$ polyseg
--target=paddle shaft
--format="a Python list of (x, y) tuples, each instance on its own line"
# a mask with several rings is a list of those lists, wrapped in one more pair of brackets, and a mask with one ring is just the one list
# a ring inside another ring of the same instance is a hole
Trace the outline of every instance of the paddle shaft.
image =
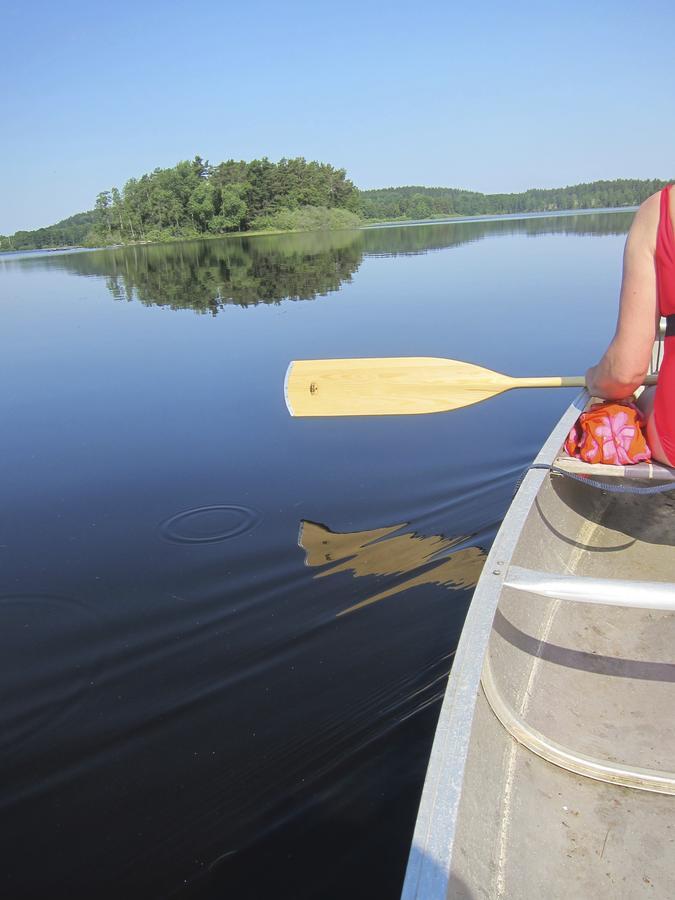
[(542, 387), (546, 388), (553, 387), (577, 387), (581, 388), (585, 387), (585, 378), (582, 376), (560, 376), (558, 377), (517, 377), (512, 379), (512, 387), (520, 387), (524, 388), (535, 387)]
[[(531, 378), (525, 377), (512, 379), (512, 387), (520, 387), (524, 388), (535, 387), (577, 387), (582, 388), (586, 386), (585, 376), (561, 376), (559, 377), (535, 377)], [(655, 385), (657, 382), (657, 375), (648, 375), (642, 383), (646, 386)]]
[[(557, 377), (512, 378), (513, 383), (512, 387), (520, 387), (524, 388), (533, 387), (578, 387), (582, 388), (586, 386), (585, 378), (582, 376), (563, 376)], [(657, 375), (648, 375), (644, 381), (644, 385), (655, 385), (657, 382)]]

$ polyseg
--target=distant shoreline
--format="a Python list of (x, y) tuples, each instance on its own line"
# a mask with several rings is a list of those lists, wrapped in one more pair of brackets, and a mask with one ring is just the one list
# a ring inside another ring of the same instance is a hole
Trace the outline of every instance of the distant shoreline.
[(402, 225), (449, 224), (466, 222), (513, 220), (531, 218), (561, 217), (577, 215), (584, 215), (626, 212), (633, 212), (640, 208), (636, 205), (628, 206), (581, 209), (540, 211), (496, 214), (482, 214), (470, 216), (453, 216), (429, 219), (399, 219), (387, 220), (361, 225), (362, 229), (385, 227), (394, 227)]
[(339, 229), (312, 229), (243, 231), (204, 235), (197, 237), (180, 237), (170, 240), (151, 241), (147, 240), (92, 247), (76, 246), (47, 247), (22, 250), (0, 250), (0, 258), (9, 255), (84, 252), (112, 250), (129, 247), (166, 245), (191, 241), (217, 240), (231, 238), (274, 236), (296, 234), (334, 233), (340, 231), (354, 231), (398, 227), (416, 227), (439, 224), (457, 224), (473, 222), (485, 222), (539, 218), (566, 217), (583, 215), (635, 212), (639, 206), (632, 206), (513, 213), (476, 215), (472, 216), (450, 216), (441, 218), (421, 219), (398, 219), (364, 223), (353, 228)]
[(274, 234), (447, 222), (508, 220), (527, 215), (577, 215), (632, 209), (673, 181), (657, 179), (607, 179), (552, 188), (533, 188), (513, 193), (484, 193), (458, 188), (411, 185), (361, 190), (347, 177), (346, 170), (300, 157), (272, 162), (267, 157), (247, 161), (230, 159), (213, 166), (198, 155), (166, 169), (160, 168), (97, 194), (95, 207), (41, 228), (0, 235), (0, 253), (36, 249), (51, 251), (65, 247), (131, 246), (143, 243), (160, 243), (234, 235)]

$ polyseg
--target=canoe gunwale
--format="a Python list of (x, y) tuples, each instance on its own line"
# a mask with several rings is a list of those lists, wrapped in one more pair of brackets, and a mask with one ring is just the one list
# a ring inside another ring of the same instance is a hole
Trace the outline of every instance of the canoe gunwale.
[[(475, 709), (481, 687), (481, 674), (495, 614), (510, 561), (527, 517), (538, 493), (549, 473), (544, 469), (529, 469), (526, 474), (507, 512), (487, 558), (469, 609), (458, 645), (438, 721), (419, 808), (401, 896), (402, 900), (445, 900), (448, 888), (459, 806)], [(535, 463), (551, 465), (555, 459), (568, 433), (589, 400), (588, 392), (583, 389), (566, 410), (536, 457)]]

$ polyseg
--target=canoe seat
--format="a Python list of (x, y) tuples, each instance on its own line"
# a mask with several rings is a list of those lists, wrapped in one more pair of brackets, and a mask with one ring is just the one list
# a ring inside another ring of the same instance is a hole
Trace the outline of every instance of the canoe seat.
[(651, 480), (664, 482), (675, 481), (675, 468), (656, 462), (643, 462), (628, 466), (601, 464), (591, 464), (565, 454), (560, 454), (554, 461), (555, 466), (573, 474), (590, 475), (628, 479)]

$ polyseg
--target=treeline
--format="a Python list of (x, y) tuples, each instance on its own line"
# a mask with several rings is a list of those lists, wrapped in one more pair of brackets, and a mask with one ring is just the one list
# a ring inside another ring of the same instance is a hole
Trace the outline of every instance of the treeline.
[(64, 246), (93, 246), (162, 241), (248, 231), (309, 231), (356, 227), (363, 221), (396, 221), (636, 206), (669, 182), (657, 180), (628, 180), (600, 181), (554, 189), (532, 189), (521, 193), (487, 194), (451, 188), (434, 188), (415, 186), (359, 191), (347, 177), (344, 169), (302, 158), (282, 159), (276, 164), (265, 158), (248, 162), (231, 160), (213, 166), (198, 157), (130, 180), (122, 187), (99, 193), (94, 210), (76, 215), (49, 227), (0, 238), (1, 250), (37, 249)]
[(361, 191), (361, 214), (365, 219), (383, 221), (443, 217), (526, 213), (571, 210), (613, 208), (638, 205), (651, 195), (665, 186), (669, 181), (619, 179), (611, 181), (600, 181), (553, 189), (531, 189), (521, 193), (501, 194), (486, 194), (450, 188), (433, 188), (416, 186)]
[(87, 212), (79, 213), (50, 226), (31, 231), (18, 231), (12, 236), (0, 236), (0, 250), (24, 250), (60, 247), (84, 246), (97, 222), (97, 212), (93, 210)]

